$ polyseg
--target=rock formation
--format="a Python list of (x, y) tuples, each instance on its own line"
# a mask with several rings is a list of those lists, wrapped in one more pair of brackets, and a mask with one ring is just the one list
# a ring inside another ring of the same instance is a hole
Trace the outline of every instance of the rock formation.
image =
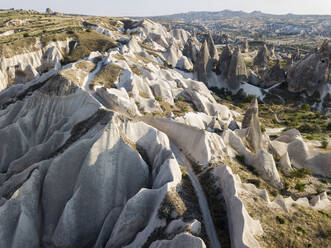
[(248, 142), (250, 147), (253, 152), (256, 152), (262, 149), (262, 134), (260, 126), (260, 123), (258, 115), (258, 102), (256, 98), (254, 98), (251, 103), (245, 114), (242, 124), (242, 128), (245, 129), (247, 128), (246, 139)]
[(212, 59), (214, 65), (215, 64), (216, 64), (219, 59), (219, 57), (217, 49), (215, 46), (211, 33), (208, 33), (207, 37), (206, 38), (207, 43), (208, 45), (209, 53)]
[(249, 52), (249, 46), (247, 38), (243, 43), (242, 48), (242, 53), (246, 53)]
[(184, 55), (189, 58), (190, 58), (193, 63), (196, 63), (198, 58), (198, 52), (199, 54), (201, 44), (200, 43), (196, 38), (197, 37), (191, 36), (186, 43), (183, 50), (183, 55)]
[(276, 60), (276, 62), (274, 66), (268, 71), (267, 71), (263, 77), (263, 81), (261, 84), (262, 87), (268, 88), (274, 85), (274, 84), (284, 82), (286, 78), (285, 70), (280, 67), (280, 63), (279, 60)]
[(200, 50), (198, 55), (197, 62), (195, 65), (195, 69), (197, 72), (199, 81), (201, 81), (207, 83), (208, 81), (208, 73), (212, 70), (213, 66), (213, 61), (210, 55), (207, 41), (205, 41), (202, 46)]
[(254, 65), (258, 66), (259, 67), (266, 67), (268, 65), (270, 57), (270, 53), (268, 49), (266, 44), (264, 44), (259, 51), (257, 55), (254, 59)]
[(227, 46), (229, 45), (225, 46), (220, 56), (219, 61), (217, 67), (217, 71), (221, 74), (223, 78), (226, 78), (230, 64), (232, 55), (232, 52), (229, 46)]
[(228, 84), (231, 89), (238, 89), (240, 85), (240, 82), (248, 80), (247, 79), (247, 72), (245, 62), (238, 46), (231, 57), (231, 60), (228, 68), (227, 75)]
[[(295, 201), (283, 193), (283, 179), (297, 168), (311, 168), (314, 175), (330, 177), (330, 154), (317, 152), (305, 143), (297, 130), (287, 131), (271, 142), (268, 135), (261, 131), (256, 97), (252, 102), (240, 124), (241, 112), (228, 108), (207, 86), (209, 81), (215, 83), (227, 82), (231, 89), (245, 88), (256, 92), (258, 88), (241, 82), (247, 78), (245, 62), (239, 46), (233, 52), (227, 45), (219, 59), (210, 33), (202, 46), (194, 36), (183, 30), (171, 30), (147, 19), (136, 21), (126, 18), (70, 17), (78, 22), (73, 22), (74, 34), (65, 31), (54, 36), (39, 37), (41, 42), (23, 44), (22, 50), (16, 46), (16, 50), (2, 49), (7, 55), (0, 57), (0, 165), (0, 247), (32, 247), (59, 248), (68, 247), (127, 248), (146, 247), (158, 248), (171, 247), (213, 248), (224, 247), (263, 247), (258, 237), (271, 228), (260, 215), (255, 215), (249, 203), (254, 200), (253, 210), (261, 211), (270, 218), (278, 210), (280, 215), (289, 213), (294, 203), (304, 208), (325, 210), (331, 207), (326, 192), (314, 195), (307, 191)], [(283, 76), (278, 64), (271, 69), (268, 81), (276, 81)], [(329, 62), (325, 43), (318, 56)], [(275, 164), (279, 166), (285, 176), (280, 178)], [(272, 202), (268, 197), (269, 192), (277, 194)], [(257, 188), (251, 182), (258, 184), (261, 180), (263, 188)], [(55, 22), (60, 16), (47, 16)], [(215, 60), (219, 64), (214, 72)]]
[(318, 53), (311, 54), (291, 66), (288, 72), (287, 78), (288, 86), (288, 90), (292, 92), (305, 92), (310, 96), (314, 94), (318, 89), (327, 83), (329, 79), (330, 69), (329, 61), (330, 51), (329, 46), (326, 41), (320, 48)]

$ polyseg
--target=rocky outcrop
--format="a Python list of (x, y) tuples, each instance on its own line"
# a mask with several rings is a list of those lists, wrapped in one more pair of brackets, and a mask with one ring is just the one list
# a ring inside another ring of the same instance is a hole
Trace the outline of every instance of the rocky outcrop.
[(219, 72), (224, 79), (225, 77), (226, 79), (230, 64), (230, 61), (231, 63), (232, 52), (229, 46), (227, 46), (229, 45), (225, 46), (220, 56), (218, 64), (216, 68), (218, 72), (218, 74)]
[(309, 55), (305, 58), (303, 60), (299, 61), (291, 66), (287, 74), (288, 90), (292, 92), (306, 92), (310, 96), (314, 94), (317, 90), (327, 83), (329, 79), (330, 69), (329, 57), (331, 53), (328, 43), (324, 43), (321, 47), (318, 53), (316, 53)]
[(212, 37), (211, 33), (207, 33), (209, 34), (207, 35), (206, 39), (208, 46), (209, 49), (209, 53), (213, 62), (213, 64), (216, 64), (218, 62), (219, 58), (218, 52), (216, 47), (215, 46), (214, 41)]
[(203, 82), (206, 83), (208, 82), (208, 74), (213, 68), (213, 61), (210, 55), (207, 41), (205, 41), (199, 52), (196, 64), (195, 65), (195, 71), (197, 71), (198, 76), (198, 80)]
[(242, 124), (242, 128), (245, 129), (247, 128), (246, 137), (247, 143), (248, 141), (249, 146), (253, 152), (256, 152), (262, 149), (263, 145), (262, 144), (262, 134), (260, 126), (260, 123), (258, 115), (258, 103), (257, 98), (254, 98), (251, 103), (245, 114)]
[[(181, 174), (177, 163), (170, 149), (167, 137), (149, 126), (140, 122), (132, 122), (113, 112), (104, 110), (90, 95), (68, 81), (52, 78), (44, 83), (42, 87), (19, 101), (7, 106), (0, 114), (0, 124), (3, 137), (12, 136), (11, 142), (2, 143), (0, 149), (2, 159), (0, 165), (1, 174), (0, 183), (1, 204), (0, 211), (0, 224), (1, 236), (0, 243), (1, 247), (18, 247), (22, 242), (26, 246), (80, 247), (92, 244), (98, 247), (119, 247), (126, 245), (133, 247), (142, 247), (153, 230), (165, 224), (158, 218), (158, 209), (167, 192), (180, 182)], [(9, 156), (4, 156), (10, 146), (12, 148)], [(45, 228), (41, 231), (38, 223), (44, 223)], [(19, 235), (15, 235), (15, 230), (21, 230)], [(139, 147), (140, 154), (135, 147)]]
[(186, 247), (205, 248), (207, 248), (206, 247), (202, 239), (195, 237), (187, 233), (183, 233), (178, 235), (172, 240), (168, 240), (156, 241), (151, 244), (150, 248), (167, 248)]
[(192, 62), (195, 63), (198, 61), (198, 56), (200, 49), (201, 45), (199, 41), (193, 36), (191, 36), (186, 43), (183, 50), (183, 55), (184, 55), (190, 59), (191, 59)]
[(268, 88), (278, 83), (284, 82), (286, 78), (285, 70), (280, 67), (280, 63), (279, 60), (276, 60), (276, 62), (274, 66), (268, 71), (267, 71), (263, 77), (261, 85), (263, 87)]
[(33, 79), (37, 76), (54, 68), (58, 68), (61, 66), (60, 62), (63, 58), (63, 51), (69, 54), (69, 46), (70, 40), (63, 41), (53, 42), (49, 44), (44, 47), (40, 47), (39, 50), (13, 56), (8, 58), (4, 57), (0, 57), (0, 90), (1, 90), (13, 84), (19, 84), (24, 83)]
[(242, 49), (242, 53), (246, 53), (249, 52), (249, 47), (248, 40), (246, 40), (243, 42)]
[(238, 188), (236, 179), (231, 170), (228, 166), (221, 164), (213, 170), (213, 173), (217, 178), (216, 184), (223, 189), (224, 195), (223, 195), (228, 211), (228, 217), (231, 223), (229, 227), (230, 231), (231, 241), (231, 245), (234, 247), (254, 247), (258, 248), (260, 246), (254, 236), (262, 235), (263, 231), (259, 221), (253, 220), (249, 215), (243, 203), (240, 199), (238, 195)]
[(270, 53), (268, 49), (266, 44), (264, 44), (264, 45), (259, 51), (257, 55), (254, 59), (254, 65), (258, 66), (259, 67), (266, 67), (268, 65), (270, 57)]
[(247, 71), (244, 59), (240, 51), (239, 47), (237, 47), (231, 57), (231, 59), (228, 70), (227, 75), (228, 84), (231, 89), (238, 89), (240, 85), (240, 82), (245, 81), (247, 81)]
[(281, 156), (288, 154), (289, 159), (292, 165), (297, 168), (307, 168), (311, 169), (313, 174), (319, 175), (325, 177), (331, 177), (331, 170), (330, 166), (331, 162), (331, 154), (326, 154), (311, 150), (303, 140), (298, 130), (294, 129), (287, 131), (271, 143), (276, 149)]

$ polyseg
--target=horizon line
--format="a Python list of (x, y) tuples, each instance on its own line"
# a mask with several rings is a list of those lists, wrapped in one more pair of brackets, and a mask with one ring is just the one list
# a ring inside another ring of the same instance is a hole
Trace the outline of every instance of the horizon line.
[[(194, 13), (217, 13), (226, 11), (235, 12), (241, 12), (247, 14), (251, 14), (255, 12), (257, 12), (265, 15), (284, 16), (290, 15), (297, 16), (326, 16), (331, 17), (331, 14), (307, 14), (309, 13), (302, 14), (290, 13), (292, 12), (286, 13), (280, 13), (282, 14), (264, 12), (260, 10), (248, 11), (240, 10), (228, 9), (224, 9), (215, 11), (203, 10), (195, 10), (184, 12), (178, 12), (166, 14), (154, 15), (120, 15), (122, 16), (116, 15), (106, 15), (108, 16), (102, 15), (83, 13), (72, 13), (63, 11), (58, 11), (51, 9), (56, 13), (57, 13), (69, 15), (81, 15), (86, 16), (107, 17), (122, 17), (133, 18), (154, 17), (163, 17), (175, 15)], [(36, 11), (40, 13), (45, 13), (45, 11), (40, 11), (33, 9), (26, 9), (20, 8), (22, 9), (8, 8), (0, 8), (0, 11), (8, 10), (7, 11), (14, 9), (12, 10)]]

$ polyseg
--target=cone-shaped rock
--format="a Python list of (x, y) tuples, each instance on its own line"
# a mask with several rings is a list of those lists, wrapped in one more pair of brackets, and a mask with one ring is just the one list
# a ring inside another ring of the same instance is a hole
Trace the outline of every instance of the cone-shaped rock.
[(206, 39), (202, 47), (199, 52), (195, 70), (197, 71), (199, 81), (201, 81), (207, 83), (207, 74), (212, 70), (213, 66), (212, 60), (209, 53), (208, 45)]
[(200, 42), (195, 38), (197, 37), (191, 36), (186, 43), (183, 50), (183, 55), (184, 55), (190, 59), (191, 59), (192, 62), (195, 63), (197, 62), (198, 54), (201, 46)]
[(211, 34), (210, 32), (206, 38), (207, 44), (208, 44), (209, 52), (210, 55), (213, 61), (213, 63), (217, 63), (217, 62), (219, 59), (219, 57), (217, 49), (215, 46), (213, 39), (211, 35)]
[(258, 103), (257, 98), (254, 98), (251, 103), (245, 114), (242, 124), (242, 129), (247, 128), (246, 139), (248, 143), (249, 146), (253, 152), (256, 152), (262, 149), (262, 134), (260, 126), (260, 123), (258, 115)]
[(237, 47), (233, 55), (232, 55), (230, 64), (228, 69), (227, 78), (229, 86), (232, 89), (238, 89), (241, 81), (246, 81), (247, 79), (247, 71), (244, 59), (240, 51), (239, 47)]
[(263, 67), (268, 65), (270, 54), (268, 49), (265, 43), (264, 45), (259, 51), (257, 55), (254, 59), (254, 65), (258, 66), (262, 66)]
[(221, 54), (217, 67), (217, 71), (225, 78), (227, 76), (228, 70), (228, 69), (230, 65), (232, 54), (231, 50), (228, 45), (226, 46), (225, 46)]

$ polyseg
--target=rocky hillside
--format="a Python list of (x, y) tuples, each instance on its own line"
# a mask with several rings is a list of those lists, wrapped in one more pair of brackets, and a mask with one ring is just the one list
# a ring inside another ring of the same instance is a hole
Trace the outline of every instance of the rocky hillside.
[[(309, 96), (322, 88), (329, 87), (330, 48), (326, 42), (317, 54), (310, 55), (291, 66), (287, 84), (280, 86), (283, 74), (279, 64), (269, 67), (270, 58), (278, 57), (265, 46), (254, 58), (248, 47), (226, 48), (220, 54), (210, 34), (202, 44), (194, 36), (183, 30), (171, 30), (147, 19), (139, 21), (123, 18), (114, 18), (44, 14), (31, 11), (0, 11), (0, 88), (0, 211), (0, 247), (149, 247), (153, 248), (174, 247), (202, 248), (207, 247), (327, 247), (331, 241), (331, 205), (330, 201), (331, 173), (331, 153), (328, 144), (322, 149), (318, 140), (309, 141), (290, 122), (282, 123), (289, 113), (286, 105), (267, 105), (266, 99), (286, 93), (307, 91)], [(306, 122), (321, 126), (318, 135), (327, 141), (331, 134), (326, 115), (306, 110), (300, 116), (313, 116)], [(251, 58), (255, 68), (247, 69), (247, 58)], [(282, 108), (275, 113), (266, 106)], [(327, 109), (322, 99), (320, 109)], [(267, 121), (276, 118), (276, 124)]]

